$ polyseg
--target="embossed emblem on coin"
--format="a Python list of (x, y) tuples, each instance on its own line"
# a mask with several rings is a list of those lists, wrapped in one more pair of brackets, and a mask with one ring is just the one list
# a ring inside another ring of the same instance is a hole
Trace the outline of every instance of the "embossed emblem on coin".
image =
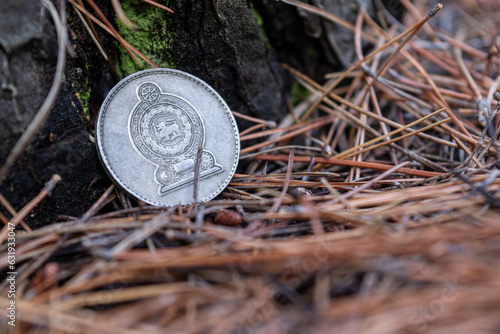
[[(193, 187), (198, 148), (203, 148), (199, 164), (199, 181), (198, 198), (205, 201), (215, 197), (228, 183), (235, 171), (239, 153), (239, 136), (235, 121), (229, 109), (220, 96), (208, 85), (192, 75), (179, 71), (164, 69), (154, 69), (139, 72), (122, 80), (109, 94), (100, 111), (96, 133), (99, 155), (108, 172), (121, 187), (136, 197), (151, 204), (168, 206), (180, 203), (185, 204), (193, 202)], [(152, 183), (157, 186), (152, 194)]]
[[(137, 90), (138, 103), (133, 110), (130, 116), (130, 124), (129, 129), (132, 140), (136, 148), (145, 159), (158, 166), (154, 174), (155, 180), (159, 185), (158, 192), (161, 197), (173, 190), (191, 183), (194, 181), (195, 158), (199, 147), (203, 147), (205, 137), (204, 124), (198, 112), (186, 100), (171, 94), (162, 94), (161, 89), (154, 83), (143, 83)], [(215, 158), (211, 152), (204, 150), (200, 167), (200, 179), (206, 178), (219, 173), (223, 172), (223, 167), (216, 163)]]

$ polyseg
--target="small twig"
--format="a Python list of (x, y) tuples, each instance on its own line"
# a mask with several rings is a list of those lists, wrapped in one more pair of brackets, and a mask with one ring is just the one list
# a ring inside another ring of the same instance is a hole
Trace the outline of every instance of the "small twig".
[(240, 132), (240, 139), (243, 136), (255, 131), (266, 127), (266, 124), (264, 124), (260, 123), (262, 124), (257, 124), (248, 128), (245, 130)]
[[(388, 170), (395, 166), (370, 162), (346, 160), (320, 157), (315, 157), (317, 163), (332, 165), (336, 165), (352, 167), (365, 168), (369, 168), (377, 170)], [(424, 177), (430, 177), (439, 176), (443, 174), (441, 173), (431, 172), (406, 168), (402, 168), (397, 171), (409, 175)], [(272, 161), (288, 161), (289, 157), (284, 155), (269, 155), (264, 154), (254, 157), (254, 159)], [(311, 159), (311, 157), (303, 156), (294, 156), (294, 162), (309, 162)]]
[[(17, 212), (7, 199), (0, 193), (0, 202), (7, 210), (12, 216), (13, 217), (17, 215), (18, 214)], [(23, 220), (20, 223), (21, 226), (28, 232), (32, 230), (27, 223)]]
[(293, 169), (294, 155), (295, 150), (293, 148), (290, 152), (288, 159), (288, 165), (284, 183), (282, 191), (280, 196), (276, 198), (274, 203), (269, 212), (277, 212), (282, 203), (282, 202), (288, 191), (288, 188), (290, 183), (292, 170)]
[(98, 212), (105, 204), (108, 198), (114, 190), (114, 185), (111, 185), (104, 193), (85, 213), (79, 220), (79, 222), (85, 222), (88, 220)]
[(274, 121), (261, 120), (261, 119), (253, 117), (234, 111), (232, 111), (232, 114), (237, 117), (243, 119), (256, 123), (260, 124), (264, 124), (267, 128), (275, 128), (276, 126), (276, 122)]
[[(421, 12), (419, 12), (417, 8), (408, 0), (401, 0), (401, 3), (405, 6), (409, 13), (413, 16), (414, 20), (419, 20), (422, 16)], [(435, 38), (433, 29), (429, 26), (424, 26), (425, 33), (434, 38)], [(433, 12), (428, 14), (429, 15), (434, 15), (437, 13)]]
[(198, 202), (198, 193), (200, 174), (200, 168), (202, 160), (203, 151), (203, 147), (201, 145), (198, 149), (196, 156), (194, 171), (193, 195), (193, 199), (195, 206)]
[(167, 7), (156, 2), (151, 0), (140, 0), (142, 1), (157, 7), (162, 9), (173, 14), (174, 14), (174, 11), (168, 7)]

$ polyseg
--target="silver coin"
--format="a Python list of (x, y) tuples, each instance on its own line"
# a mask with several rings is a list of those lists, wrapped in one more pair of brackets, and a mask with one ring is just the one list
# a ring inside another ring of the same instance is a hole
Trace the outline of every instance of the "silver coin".
[(217, 196), (229, 183), (235, 172), (239, 158), (240, 144), (238, 128), (230, 109), (216, 91), (197, 77), (181, 71), (169, 69), (152, 69), (138, 72), (122, 80), (110, 91), (100, 110), (97, 123), (96, 136), (99, 155), (105, 168), (115, 183), (132, 196), (153, 205), (164, 206), (171, 206), (194, 203), (194, 196), (195, 173), (197, 176), (197, 202), (205, 202)]

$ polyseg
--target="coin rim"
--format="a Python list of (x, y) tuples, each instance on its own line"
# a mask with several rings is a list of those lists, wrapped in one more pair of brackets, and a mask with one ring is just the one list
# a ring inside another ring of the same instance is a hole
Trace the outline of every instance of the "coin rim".
[[(198, 201), (199, 203), (208, 201), (212, 199), (222, 192), (230, 182), (234, 175), (239, 161), (240, 149), (240, 142), (239, 131), (234, 117), (226, 103), (222, 98), (212, 87), (202, 80), (188, 73), (178, 70), (164, 69), (149, 69), (140, 71), (126, 77), (116, 84), (110, 91), (106, 97), (99, 111), (96, 127), (96, 143), (99, 158), (109, 176), (120, 188), (137, 199), (156, 206), (169, 207), (175, 206), (178, 204), (171, 204), (171, 205), (160, 203), (145, 197), (128, 188), (126, 184), (118, 177), (106, 159), (106, 153), (103, 144), (102, 134), (104, 118), (109, 105), (116, 94), (127, 84), (141, 77), (158, 74), (172, 74), (191, 81), (197, 84), (212, 94), (222, 106), (231, 123), (235, 135), (236, 145), (235, 158), (233, 162), (232, 168), (227, 178), (222, 183), (220, 187), (212, 194)], [(183, 206), (194, 202), (180, 203)]]

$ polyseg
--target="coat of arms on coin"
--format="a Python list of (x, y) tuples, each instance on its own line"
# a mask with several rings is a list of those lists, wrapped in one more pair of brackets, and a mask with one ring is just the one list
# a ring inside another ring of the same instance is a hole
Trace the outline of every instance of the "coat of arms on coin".
[(194, 199), (194, 191), (195, 167), (199, 168), (198, 177), (198, 199), (202, 202), (210, 200), (221, 192), (227, 185), (234, 174), (238, 162), (240, 142), (236, 123), (228, 107), (219, 95), (207, 84), (194, 76), (180, 71), (167, 69), (154, 69), (138, 72), (120, 81), (111, 91), (104, 102), (98, 118), (96, 134), (99, 155), (108, 173), (121, 188), (138, 199), (154, 205), (167, 206), (192, 203)]

